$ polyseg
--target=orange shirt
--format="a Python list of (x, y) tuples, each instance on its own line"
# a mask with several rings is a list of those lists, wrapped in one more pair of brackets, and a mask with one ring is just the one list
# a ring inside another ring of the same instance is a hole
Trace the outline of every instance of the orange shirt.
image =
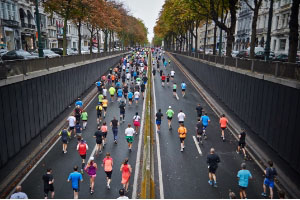
[(187, 129), (184, 127), (179, 127), (178, 129), (179, 137), (181, 138), (185, 138), (186, 137)]
[(221, 128), (226, 128), (228, 121), (226, 117), (221, 117), (219, 122), (221, 126)]
[(111, 77), (111, 80), (115, 80), (115, 76), (113, 74)]

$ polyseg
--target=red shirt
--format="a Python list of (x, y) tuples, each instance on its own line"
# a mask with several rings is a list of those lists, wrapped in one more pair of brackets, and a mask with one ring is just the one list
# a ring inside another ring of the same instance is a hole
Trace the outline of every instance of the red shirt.
[(166, 79), (166, 76), (164, 75), (162, 75), (161, 79), (164, 80)]
[(219, 121), (221, 128), (226, 128), (228, 122), (227, 118), (223, 117), (219, 119), (221, 120)]

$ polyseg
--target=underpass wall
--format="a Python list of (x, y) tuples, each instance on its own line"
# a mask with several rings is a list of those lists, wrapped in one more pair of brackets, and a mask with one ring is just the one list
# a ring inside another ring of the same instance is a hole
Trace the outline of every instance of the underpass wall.
[(116, 56), (114, 57), (83, 65), (57, 72), (18, 82), (0, 87), (0, 168), (4, 166), (8, 161), (12, 157), (22, 150), (23, 147), (30, 143), (33, 138), (38, 137), (42, 130), (50, 123), (61, 113), (93, 84), (95, 84), (95, 81), (111, 67), (117, 64), (122, 56)]
[(269, 81), (257, 78), (218, 67), (214, 66), (177, 54), (173, 54), (187, 69), (200, 79), (203, 84), (213, 93), (230, 109), (242, 120), (247, 124), (251, 130), (261, 138), (290, 165), (300, 174), (300, 147), (299, 143), (300, 139), (299, 129), (300, 117), (300, 89), (295, 88)]

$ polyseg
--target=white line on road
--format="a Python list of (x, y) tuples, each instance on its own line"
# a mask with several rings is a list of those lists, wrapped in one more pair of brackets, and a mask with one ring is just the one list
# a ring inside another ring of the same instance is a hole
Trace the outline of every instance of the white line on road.
[[(161, 160), (160, 147), (159, 136), (157, 132), (157, 127), (155, 124), (155, 132), (156, 140), (157, 152), (158, 168), (159, 181), (160, 195), (160, 199), (164, 199), (164, 191), (163, 184), (162, 173)], [(157, 113), (156, 102), (155, 87), (154, 82), (154, 78), (152, 75), (152, 82), (153, 92), (154, 106), (155, 114)], [(154, 116), (155, 118), (155, 115)]]
[(178, 94), (176, 92), (176, 97), (178, 101), (179, 99)]
[(197, 140), (195, 136), (193, 136), (194, 141), (197, 149), (200, 155), (202, 156), (202, 152), (199, 145)]

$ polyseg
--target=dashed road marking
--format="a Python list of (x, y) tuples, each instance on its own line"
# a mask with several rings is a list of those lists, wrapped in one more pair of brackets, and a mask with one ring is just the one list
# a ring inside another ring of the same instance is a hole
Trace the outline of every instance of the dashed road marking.
[(197, 140), (195, 136), (193, 136), (194, 141), (197, 149), (201, 157), (203, 155)]

